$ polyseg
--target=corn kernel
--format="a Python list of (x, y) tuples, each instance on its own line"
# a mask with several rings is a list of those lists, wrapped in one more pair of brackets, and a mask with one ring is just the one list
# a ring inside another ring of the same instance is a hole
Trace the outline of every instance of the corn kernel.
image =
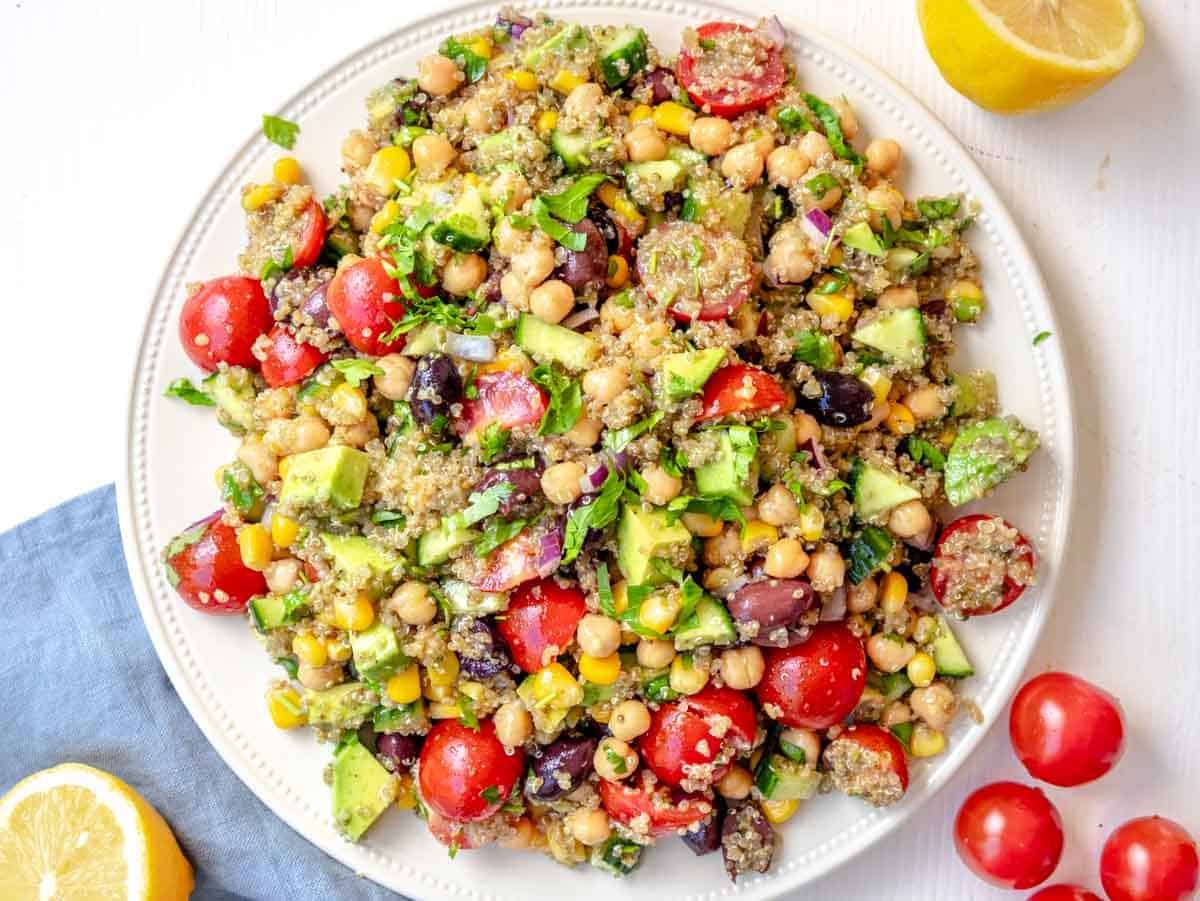
[(877, 402), (884, 402), (888, 400), (888, 396), (893, 386), (892, 380), (879, 369), (872, 367), (865, 370), (859, 378), (872, 389)]
[(563, 94), (568, 94), (576, 88), (587, 82), (586, 79), (567, 69), (560, 69), (551, 81), (549, 86), (554, 90)]
[(274, 163), (272, 173), (275, 180), (283, 184), (292, 185), (298, 184), (302, 181), (303, 175), (301, 167), (297, 160), (292, 157), (285, 156), (280, 158)]
[(681, 608), (681, 603), (672, 596), (662, 592), (656, 592), (644, 600), (638, 613), (639, 623), (645, 628), (661, 634), (666, 634), (674, 624)]
[(933, 729), (923, 724), (919, 724), (915, 727), (910, 740), (910, 752), (914, 758), (926, 758), (939, 755), (945, 750), (946, 744), (945, 735), (941, 732)]
[(760, 520), (754, 520), (747, 523), (741, 534), (741, 548), (744, 555), (749, 555), (777, 541), (779, 536), (778, 529), (774, 526)]
[(465, 43), (466, 48), (486, 60), (490, 60), (493, 55), (493, 47), (491, 41), (485, 36), (480, 36)]
[(667, 101), (656, 106), (653, 111), (653, 120), (656, 126), (666, 132), (682, 137), (688, 137), (692, 125), (696, 118), (695, 112), (680, 104), (673, 101)]
[(614, 683), (619, 677), (621, 670), (621, 661), (618, 653), (614, 652), (606, 657), (599, 658), (586, 654), (582, 654), (578, 662), (580, 675), (588, 682), (598, 685), (609, 685)]
[(241, 202), (244, 210), (251, 213), (279, 199), (284, 194), (284, 188), (282, 184), (272, 182), (267, 184), (254, 185), (242, 194)]
[(419, 667), (414, 663), (389, 678), (386, 683), (386, 691), (390, 700), (397, 704), (407, 704), (417, 700), (421, 695), (421, 691)]
[(410, 774), (404, 773), (397, 776), (396, 806), (403, 810), (411, 810), (416, 808), (417, 798), (414, 779)]
[(911, 411), (903, 404), (897, 402), (892, 404), (885, 422), (889, 431), (894, 435), (901, 436), (911, 434), (915, 429), (915, 419)]
[(451, 685), (435, 685), (429, 682), (428, 677), (428, 672), (426, 672), (423, 687), (423, 696), (432, 702), (446, 702), (454, 700), (456, 696), (455, 688)]
[(274, 512), (271, 517), (270, 526), (270, 532), (271, 540), (277, 548), (286, 548), (291, 546), (297, 538), (299, 533), (299, 525), (297, 521), (279, 512)]
[(271, 560), (272, 550), (272, 543), (269, 533), (263, 525), (257, 523), (244, 526), (238, 530), (237, 536), (242, 563), (248, 568), (261, 572)]
[(611, 718), (612, 711), (611, 707), (606, 705), (602, 706), (595, 706), (589, 709), (588, 713), (595, 722), (602, 724), (608, 724)]
[(821, 539), (824, 531), (825, 519), (822, 511), (810, 503), (800, 514), (799, 527), (804, 541), (815, 542)]
[(840, 266), (844, 260), (844, 253), (841, 247), (837, 246), (831, 250), (828, 256), (828, 261), (831, 266)]
[(620, 580), (612, 586), (614, 606), (614, 610), (619, 617), (628, 608), (628, 582), (625, 580)]
[(460, 671), (460, 666), (458, 658), (453, 652), (448, 651), (427, 666), (427, 672), (429, 680), (432, 685), (451, 686), (456, 682)]
[(841, 322), (849, 320), (853, 313), (853, 301), (847, 296), (841, 293), (819, 294), (814, 292), (808, 295), (807, 302), (811, 309), (823, 318), (832, 317)]
[(352, 386), (347, 383), (342, 383), (335, 388), (330, 396), (330, 404), (348, 420), (360, 421), (366, 417), (367, 411), (367, 403), (365, 395), (361, 388)]
[(375, 620), (375, 611), (370, 599), (366, 594), (360, 594), (352, 600), (340, 599), (334, 603), (337, 623), (339, 627), (348, 631), (362, 631), (370, 627)]
[(537, 131), (544, 135), (549, 134), (557, 126), (558, 118), (558, 113), (553, 110), (547, 110), (538, 115), (536, 122)]
[(907, 676), (914, 686), (920, 688), (928, 687), (933, 681), (936, 675), (936, 663), (928, 653), (919, 652), (909, 662), (906, 669)]
[(707, 670), (694, 667), (691, 654), (680, 654), (675, 657), (671, 664), (668, 681), (671, 689), (683, 695), (690, 695), (699, 692), (709, 682), (709, 674)]
[(784, 823), (794, 816), (799, 806), (799, 801), (794, 799), (777, 801), (763, 800), (759, 802), (762, 810), (769, 822), (776, 825)]
[(273, 689), (268, 692), (266, 700), (269, 714), (275, 726), (281, 729), (290, 729), (298, 727), (307, 722), (307, 716), (300, 698), (295, 690), (287, 687)]
[(286, 478), (291, 465), (291, 460), (290, 456), (285, 456), (280, 459), (278, 463), (278, 470), (281, 480)]
[(396, 192), (396, 181), (404, 179), (411, 170), (411, 161), (408, 153), (402, 146), (386, 146), (376, 151), (367, 167), (364, 177), (379, 193), (388, 198)]
[(328, 650), (326, 644), (314, 635), (310, 633), (301, 633), (294, 636), (292, 642), (292, 650), (300, 661), (310, 666), (317, 667), (325, 665), (328, 660)]
[(433, 719), (456, 719), (460, 716), (461, 712), (459, 705), (454, 701), (435, 701), (429, 705), (429, 716)]
[(896, 572), (889, 572), (883, 580), (880, 592), (880, 606), (886, 614), (896, 614), (903, 608), (908, 596), (908, 585), (904, 576)]
[(348, 661), (352, 655), (352, 650), (349, 644), (344, 638), (339, 637), (325, 640), (328, 657), (331, 662), (342, 663)]
[(567, 708), (581, 703), (583, 699), (583, 689), (572, 675), (562, 664), (554, 662), (534, 673), (531, 695), (537, 699), (537, 705), (553, 706), (557, 708)]
[(653, 119), (654, 115), (654, 111), (648, 104), (639, 104), (633, 109), (629, 115), (629, 120), (631, 124), (636, 124), (643, 121)]
[(628, 264), (624, 257), (620, 255), (610, 255), (608, 259), (608, 268), (605, 282), (608, 287), (617, 288), (624, 286), (628, 279), (629, 269)]
[(611, 182), (605, 182), (596, 189), (596, 194), (603, 204), (611, 209), (614, 208), (618, 195), (622, 192)]
[(398, 204), (393, 200), (389, 200), (384, 205), (372, 218), (370, 224), (370, 229), (373, 233), (378, 234), (382, 233), (387, 227), (397, 220), (400, 214), (400, 209)]
[(475, 188), (479, 188), (480, 184), (479, 178), (477, 174), (473, 172), (468, 172), (463, 177), (463, 183), (468, 186)]
[(526, 91), (533, 91), (537, 89), (538, 84), (536, 76), (533, 73), (526, 70), (512, 70), (506, 73), (506, 78), (514, 83), (519, 90)]

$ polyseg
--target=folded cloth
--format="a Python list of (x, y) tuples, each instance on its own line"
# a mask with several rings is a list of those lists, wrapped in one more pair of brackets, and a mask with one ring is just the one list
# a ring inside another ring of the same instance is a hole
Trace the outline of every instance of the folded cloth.
[(167, 819), (196, 870), (196, 899), (394, 899), (401, 897), (357, 875), (312, 845), (272, 813), (239, 781), (203, 736), (180, 701), (159, 662), (140, 617), (126, 569), (118, 528), (114, 488), (109, 486), (76, 498), (0, 536), (0, 597), (10, 649), (0, 656), (0, 682), (4, 687), (0, 716), (8, 740), (0, 759), (0, 795), (29, 773), (67, 761), (86, 763), (115, 774), (133, 786)]

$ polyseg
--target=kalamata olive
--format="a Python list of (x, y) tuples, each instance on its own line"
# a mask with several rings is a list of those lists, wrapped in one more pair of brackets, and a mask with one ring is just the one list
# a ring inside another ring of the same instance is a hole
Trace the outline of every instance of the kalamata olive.
[(317, 286), (309, 295), (301, 307), (302, 312), (312, 320), (312, 324), (323, 329), (328, 326), (330, 314), (326, 304), (326, 293), (329, 282), (327, 279)]
[(526, 17), (519, 14), (513, 14), (509, 16), (502, 15), (497, 17), (496, 22), (496, 27), (505, 30), (509, 33), (513, 40), (519, 40), (524, 31), (533, 24), (531, 20)]
[(512, 492), (500, 502), (497, 512), (501, 515), (507, 517), (529, 500), (541, 498), (542, 493), (539, 469), (530, 468), (528, 469), (489, 469), (473, 487), (472, 492), (480, 492), (499, 484), (508, 484), (512, 486)]
[(506, 647), (497, 635), (494, 625), (485, 619), (457, 618), (453, 626), (454, 630), (462, 630), (465, 634), (465, 644), (472, 649), (472, 653), (460, 653), (459, 658), (461, 671), (470, 679), (487, 679), (511, 668), (511, 658)]
[(773, 828), (756, 803), (749, 802), (730, 809), (725, 816), (721, 832), (722, 853), (726, 871), (735, 883), (738, 875), (751, 871), (762, 873), (768, 871), (773, 858), (777, 839)]
[(383, 733), (376, 736), (376, 753), (392, 763), (396, 772), (406, 771), (416, 763), (420, 751), (421, 741), (418, 736), (389, 733)]
[(646, 76), (646, 82), (650, 85), (652, 92), (652, 102), (656, 104), (662, 103), (672, 98), (672, 86), (674, 82), (674, 74), (669, 68), (658, 67)]
[(543, 749), (540, 755), (531, 762), (532, 778), (526, 783), (526, 792), (529, 797), (541, 801), (551, 801), (570, 793), (585, 781), (592, 771), (597, 742), (595, 738), (581, 735), (567, 735), (559, 738)]
[(797, 401), (824, 425), (842, 428), (859, 425), (869, 420), (875, 399), (872, 388), (853, 376), (833, 371), (814, 371), (813, 376), (821, 386), (821, 394), (814, 398), (806, 397), (802, 391), (797, 393)]
[(698, 856), (702, 856), (714, 852), (721, 847), (721, 826), (719, 813), (714, 811), (713, 815), (701, 821), (694, 827), (690, 827), (682, 833), (682, 839), (685, 845)]
[(782, 634), (772, 635), (791, 625), (813, 604), (814, 592), (807, 582), (796, 579), (768, 579), (748, 584), (734, 592), (727, 601), (728, 610), (736, 622), (743, 624), (757, 624), (759, 633), (752, 639), (755, 644), (767, 646), (786, 646), (786, 637)]
[(448, 417), (450, 406), (462, 400), (462, 382), (456, 367), (449, 357), (441, 354), (430, 354), (419, 359), (408, 393), (408, 398), (414, 418), (423, 425), (431, 425), (439, 416)]
[(608, 249), (604, 238), (597, 226), (590, 220), (585, 218), (571, 226), (574, 231), (586, 235), (586, 245), (582, 251), (566, 251), (565, 261), (558, 271), (558, 277), (569, 285), (576, 291), (581, 291), (590, 286), (599, 289), (603, 284), (607, 274)]

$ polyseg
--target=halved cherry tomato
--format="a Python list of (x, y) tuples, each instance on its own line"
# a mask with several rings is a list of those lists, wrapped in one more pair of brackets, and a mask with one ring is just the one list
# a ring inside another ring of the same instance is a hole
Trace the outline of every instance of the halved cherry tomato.
[(326, 305), (345, 335), (347, 341), (357, 350), (373, 356), (382, 356), (401, 349), (406, 341), (402, 334), (392, 341), (384, 342), (384, 338), (404, 315), (405, 307), (400, 301), (401, 290), (397, 281), (387, 274), (382, 261), (377, 257), (361, 260), (340, 270), (331, 281), (326, 292)]
[[(786, 72), (781, 56), (781, 48), (772, 44), (763, 48), (765, 60), (747, 62), (747, 71), (739, 73), (722, 73), (719, 86), (697, 84), (699, 60), (708, 52), (724, 54), (724, 50), (719, 47), (711, 51), (701, 50), (697, 53), (686, 48), (681, 51), (677, 66), (677, 78), (696, 105), (715, 115), (732, 118), (744, 112), (764, 107), (778, 94), (786, 80)], [(712, 22), (695, 29), (699, 42), (712, 41), (720, 35), (730, 32), (752, 32), (747, 26), (726, 22)]]
[[(1031, 580), (1036, 566), (1036, 558), (1032, 545), (1017, 528), (1003, 518), (982, 514), (973, 514), (955, 520), (945, 527), (939, 536), (929, 574), (930, 589), (940, 604), (955, 613), (964, 617), (992, 614), (1004, 609), (1016, 601), (1026, 589), (1027, 581), (1014, 579), (1011, 573), (1014, 565), (1027, 568)], [(1016, 533), (1011, 552), (999, 547), (994, 529), (986, 524), (997, 524)], [(980, 564), (992, 561), (1004, 562), (1009, 568), (1000, 583), (991, 578), (991, 568)]]
[(978, 789), (965, 800), (955, 820), (955, 840), (957, 851), (964, 862), (978, 877), (991, 884), (1006, 889), (1025, 889), (1034, 887), (1048, 878), (1059, 863), (1064, 843), (1061, 820), (1055, 807), (1039, 789), (1013, 782), (996, 782)]
[(1149, 816), (1131, 820), (1118, 827), (1106, 842), (1101, 853), (1100, 872), (1102, 885), (1110, 901), (1184, 901), (1193, 897), (1200, 884), (1200, 860), (1195, 839), (1179, 824), (1163, 817)]
[(1104, 901), (1098, 895), (1080, 886), (1067, 884), (1056, 884), (1042, 889), (1029, 897), (1028, 901)]
[(327, 354), (310, 344), (298, 341), (292, 332), (282, 325), (278, 325), (267, 335), (270, 343), (261, 365), (262, 374), (269, 385), (274, 388), (295, 384), (304, 379), (328, 358)]
[(770, 375), (758, 368), (742, 364), (736, 364), (717, 370), (705, 383), (702, 399), (702, 409), (696, 421), (703, 421), (722, 417), (735, 413), (748, 413), (767, 412), (778, 409), (786, 402), (786, 395), (779, 383)]
[(1080, 785), (1103, 776), (1118, 762), (1124, 752), (1124, 731), (1123, 712), (1117, 699), (1091, 683), (1066, 673), (1050, 672), (1036, 677), (1025, 684), (1014, 698), (1009, 725), (1010, 737), (1016, 754), (1032, 777), (1064, 788)]
[(207, 371), (215, 371), (220, 363), (257, 369), (260, 364), (251, 351), (255, 341), (272, 327), (274, 322), (268, 301), (258, 280), (243, 276), (226, 276), (206, 282), (185, 300), (179, 324), (179, 336), (186, 353), (196, 365)]
[(557, 559), (551, 567), (542, 566), (544, 554), (541, 538), (527, 529), (499, 547), (488, 556), (481, 579), (475, 584), (480, 590), (492, 592), (509, 591), (517, 586), (547, 574), (557, 568)]
[[(891, 732), (876, 725), (856, 724), (841, 732), (827, 748), (828, 760), (836, 758), (838, 763), (830, 768), (835, 786), (850, 795), (861, 798), (878, 806), (884, 806), (900, 799), (895, 794), (895, 784), (886, 776), (889, 772), (898, 778), (901, 795), (906, 791), (909, 783), (909, 776), (904, 748)], [(861, 753), (849, 754), (829, 753), (829, 749), (841, 742), (851, 742)]]
[(711, 814), (713, 807), (711, 797), (707, 792), (686, 793), (678, 790), (670, 790), (660, 784), (647, 784), (644, 779), (646, 772), (632, 776), (630, 783), (601, 780), (597, 786), (601, 802), (608, 815), (618, 822), (627, 825), (644, 816), (646, 825), (645, 832), (651, 836), (659, 836), (692, 826)]
[(659, 304), (669, 305), (669, 314), (678, 322), (689, 322), (696, 318), (707, 322), (724, 319), (747, 300), (753, 287), (756, 269), (746, 244), (729, 232), (716, 232), (697, 223), (675, 220), (658, 225), (639, 240), (636, 255), (637, 273), (647, 294)]
[(841, 721), (853, 711), (861, 698), (865, 685), (867, 666), (863, 644), (843, 622), (822, 622), (815, 625), (806, 641), (789, 648), (764, 648), (765, 664), (764, 675), (755, 690), (761, 704), (779, 708), (779, 721), (789, 726), (814, 729), (825, 729)]
[(529, 379), (518, 373), (507, 371), (485, 373), (477, 376), (474, 383), (476, 397), (463, 401), (461, 414), (455, 425), (459, 435), (466, 435), (483, 429), (492, 424), (504, 429), (510, 429), (538, 422), (544, 413), (548, 400), (546, 393)]
[(173, 539), (163, 554), (167, 580), (188, 605), (201, 612), (213, 614), (234, 614), (243, 612), (251, 598), (267, 593), (264, 575), (243, 565), (235, 530), (221, 521), (222, 511), (218, 511), (189, 527)]
[(418, 779), (421, 798), (431, 810), (450, 820), (465, 822), (487, 819), (507, 801), (515, 784), (524, 772), (524, 753), (519, 749), (510, 755), (496, 736), (492, 720), (481, 720), (478, 729), (469, 728), (454, 720), (442, 720), (431, 729), (424, 741), (418, 763)]
[(695, 317), (683, 310), (677, 305), (672, 305), (668, 311), (672, 318), (679, 322), (691, 322), (693, 318), (703, 321), (717, 321), (724, 320), (744, 303), (749, 297), (749, 290), (737, 289), (719, 300), (705, 302)]
[[(698, 693), (662, 705), (652, 714), (649, 728), (637, 741), (643, 761), (664, 784), (678, 787), (685, 779), (710, 785), (720, 779), (730, 767), (732, 760), (715, 769), (710, 766), (723, 750), (730, 748), (747, 752), (753, 744), (756, 730), (756, 714), (754, 705), (744, 693), (727, 687), (708, 686)], [(702, 777), (694, 767), (711, 767), (711, 771)]]
[(526, 583), (514, 592), (506, 612), (497, 622), (499, 632), (512, 653), (513, 660), (526, 672), (535, 672), (549, 663), (567, 648), (573, 638), (577, 625), (587, 611), (585, 596), (576, 586), (563, 587), (550, 577), (534, 583)]
[(293, 256), (293, 268), (301, 268), (311, 266), (318, 260), (325, 241), (327, 222), (326, 216), (320, 203), (313, 199), (302, 215), (303, 224), (299, 232), (299, 239), (292, 244)]

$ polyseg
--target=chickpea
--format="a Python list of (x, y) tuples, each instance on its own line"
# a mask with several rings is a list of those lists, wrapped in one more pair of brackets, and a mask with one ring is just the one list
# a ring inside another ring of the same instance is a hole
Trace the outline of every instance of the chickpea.
[(661, 466), (651, 465), (642, 470), (641, 474), (646, 483), (646, 488), (644, 494), (645, 499), (657, 506), (664, 506), (680, 494), (683, 480), (666, 472)]
[(302, 566), (301, 562), (293, 558), (286, 558), (268, 563), (264, 569), (264, 577), (271, 592), (278, 594), (284, 594), (291, 590), (298, 582)]
[(663, 321), (654, 321), (643, 327), (633, 343), (632, 350), (635, 358), (641, 363), (650, 363), (666, 350), (665, 341), (671, 330), (669, 325)]
[(715, 567), (705, 569), (702, 580), (704, 586), (708, 591), (717, 592), (722, 591), (731, 584), (738, 574), (732, 569), (728, 567)]
[(311, 666), (302, 662), (298, 665), (297, 680), (306, 688), (316, 691), (320, 691), (338, 684), (344, 680), (344, 670), (342, 664), (332, 664), (320, 666)]
[(597, 118), (597, 110), (604, 97), (604, 92), (599, 84), (592, 82), (587, 82), (576, 87), (569, 92), (562, 106), (562, 115), (581, 120), (590, 120)]
[(551, 279), (544, 282), (530, 293), (530, 305), (532, 313), (543, 321), (555, 324), (559, 323), (568, 315), (575, 304), (575, 294), (567, 283), (557, 279)]
[(564, 438), (577, 447), (589, 448), (594, 446), (599, 439), (603, 426), (599, 420), (581, 417), (571, 429), (564, 434)]
[(771, 249), (763, 264), (764, 274), (776, 284), (800, 284), (812, 276), (815, 266), (811, 251), (805, 243), (788, 235), (771, 242)]
[(904, 197), (898, 190), (888, 184), (883, 184), (870, 189), (867, 195), (866, 202), (872, 213), (871, 219), (873, 227), (880, 227), (882, 220), (885, 216), (893, 228), (899, 228), (902, 224), (902, 215), (904, 204)]
[(820, 759), (821, 747), (820, 737), (813, 730), (801, 728), (789, 728), (782, 731), (779, 736), (780, 742), (785, 742), (803, 751), (804, 757), (803, 765), (809, 769), (815, 769)]
[(811, 162), (799, 148), (784, 145), (774, 149), (767, 158), (766, 167), (769, 181), (774, 184), (789, 188), (798, 183), (811, 166)]
[(771, 545), (767, 552), (763, 567), (765, 573), (772, 578), (787, 579), (797, 578), (806, 571), (809, 564), (809, 557), (804, 550), (801, 542), (795, 538), (783, 538)]
[(511, 258), (525, 246), (528, 239), (526, 233), (512, 225), (511, 221), (506, 217), (500, 221), (493, 234), (493, 246), (500, 255)]
[(796, 439), (797, 445), (802, 445), (809, 441), (820, 441), (822, 436), (822, 428), (820, 424), (812, 415), (802, 412), (795, 412), (792, 417), (796, 433)]
[(278, 466), (275, 456), (265, 445), (261, 437), (249, 434), (242, 442), (237, 451), (237, 458), (248, 467), (256, 482), (264, 486), (278, 477)]
[(355, 423), (336, 426), (331, 440), (331, 444), (340, 444), (345, 446), (362, 447), (369, 441), (379, 435), (378, 421), (371, 417)]
[(842, 132), (847, 141), (852, 140), (859, 134), (859, 123), (856, 115), (846, 98), (835, 98), (830, 104), (838, 113)]
[(564, 822), (574, 838), (582, 844), (589, 847), (603, 844), (610, 837), (612, 830), (607, 813), (600, 809), (580, 808), (567, 815)]
[(692, 535), (707, 538), (715, 537), (721, 533), (724, 527), (722, 521), (703, 513), (684, 513), (681, 519), (684, 525)]
[(735, 765), (729, 769), (716, 785), (718, 793), (723, 797), (730, 800), (742, 800), (748, 797), (753, 787), (754, 782), (752, 774), (744, 767)]
[(920, 306), (919, 296), (915, 288), (908, 286), (896, 286), (886, 289), (879, 297), (876, 304), (880, 309), (892, 309), (915, 308)]
[(770, 525), (781, 526), (792, 524), (798, 520), (800, 512), (794, 494), (784, 485), (778, 482), (758, 498), (757, 504), (759, 518)]
[(280, 456), (291, 455), (317, 449), (324, 446), (328, 443), (332, 433), (327, 425), (319, 416), (303, 415), (291, 420), (274, 420), (270, 423), (264, 436), (264, 441), (268, 449)]
[(914, 714), (934, 729), (941, 731), (950, 723), (957, 711), (958, 701), (952, 690), (944, 683), (936, 682), (927, 687), (915, 689), (909, 696), (909, 704)]
[(739, 529), (735, 527), (725, 527), (720, 535), (706, 539), (703, 552), (704, 560), (709, 566), (719, 566), (733, 560), (741, 559), (740, 538)]
[(689, 138), (691, 144), (694, 149), (709, 156), (717, 156), (727, 151), (732, 141), (733, 131), (731, 123), (722, 117), (712, 116), (703, 116), (695, 119), (690, 127)]
[(915, 499), (906, 502), (894, 508), (889, 516), (888, 525), (889, 529), (900, 538), (914, 538), (926, 534), (932, 526), (932, 518), (925, 504), (921, 500)]
[(762, 651), (756, 645), (748, 645), (744, 647), (728, 649), (721, 653), (719, 666), (722, 677), (726, 685), (737, 690), (748, 690), (754, 687), (762, 680), (765, 666)]
[(912, 390), (901, 400), (919, 422), (938, 419), (946, 415), (946, 404), (942, 399), (936, 385), (928, 384)]
[(386, 603), (387, 608), (408, 625), (425, 625), (433, 621), (437, 614), (437, 606), (430, 594), (426, 585), (416, 581), (408, 581), (398, 587)]
[(638, 643), (636, 651), (637, 660), (640, 665), (648, 669), (660, 669), (670, 665), (676, 654), (673, 641), (643, 638)]
[(466, 295), (475, 290), (483, 283), (487, 276), (487, 264), (483, 257), (477, 254), (454, 254), (443, 269), (442, 280), (442, 287), (450, 294), (461, 296)]
[(375, 141), (363, 131), (356, 129), (345, 138), (341, 146), (341, 155), (344, 169), (350, 173), (366, 168), (369, 164), (378, 147)]
[(667, 153), (667, 146), (665, 141), (652, 124), (640, 124), (625, 134), (624, 141), (630, 160), (634, 162), (659, 161), (665, 158)]
[(518, 311), (529, 311), (529, 288), (516, 271), (509, 271), (502, 276), (500, 284), (501, 295), (506, 304)]
[(415, 369), (415, 363), (412, 359), (401, 354), (389, 354), (375, 361), (377, 366), (383, 370), (383, 374), (374, 376), (373, 380), (376, 390), (385, 398), (395, 401), (403, 400), (407, 394)]
[(625, 741), (631, 741), (643, 734), (650, 728), (650, 714), (646, 705), (638, 700), (628, 700), (622, 702), (613, 708), (608, 724), (609, 729), (615, 738)]
[(878, 583), (872, 576), (855, 585), (851, 585), (847, 590), (846, 599), (847, 609), (850, 613), (857, 614), (865, 613), (875, 608), (877, 602), (878, 588)]
[(620, 781), (632, 774), (637, 767), (639, 760), (637, 753), (624, 741), (611, 737), (606, 737), (600, 742), (594, 755), (593, 764), (597, 775), (609, 781)]
[(916, 648), (911, 642), (895, 640), (894, 636), (876, 633), (869, 638), (866, 643), (866, 653), (877, 668), (883, 673), (894, 673), (904, 668), (916, 653)]
[(456, 153), (452, 144), (443, 134), (427, 133), (421, 135), (414, 140), (411, 147), (414, 164), (419, 174), (427, 178), (437, 178), (453, 163)]
[(618, 366), (608, 366), (589, 370), (582, 379), (582, 388), (585, 394), (603, 404), (611, 402), (628, 387), (630, 380), (629, 372), (625, 368)]
[(824, 592), (832, 591), (844, 584), (845, 570), (845, 562), (840, 553), (834, 545), (826, 544), (813, 554), (810, 558), (807, 574), (814, 589)]
[(878, 427), (887, 417), (890, 413), (890, 404), (885, 401), (877, 401), (872, 408), (870, 419), (857, 428), (863, 432), (868, 432)]
[(811, 131), (804, 135), (800, 142), (799, 148), (815, 165), (823, 156), (832, 156), (832, 150), (827, 138), (822, 133)]
[(509, 850), (521, 850), (528, 849), (533, 843), (536, 829), (528, 816), (521, 816), (513, 825), (514, 830), (512, 834), (499, 839), (498, 844), (502, 847)]
[(533, 243), (518, 252), (512, 259), (512, 273), (516, 274), (520, 281), (531, 288), (539, 285), (547, 279), (553, 271), (556, 265), (554, 253), (551, 248), (543, 244)]
[(865, 153), (867, 167), (869, 171), (881, 176), (888, 176), (894, 173), (899, 166), (901, 158), (901, 147), (897, 142), (891, 139), (882, 138), (873, 140), (868, 146)]
[(776, 148), (775, 137), (772, 132), (767, 132), (754, 139), (751, 143), (765, 162), (769, 155)]
[(908, 705), (902, 701), (894, 701), (887, 706), (883, 711), (880, 718), (880, 725), (887, 728), (904, 723), (911, 722), (912, 718), (912, 712)]
[(721, 162), (721, 171), (723, 175), (736, 185), (745, 188), (757, 182), (763, 173), (764, 163), (763, 157), (760, 153), (758, 147), (751, 143), (736, 146), (727, 151)]
[(532, 194), (528, 181), (519, 172), (506, 171), (500, 173), (492, 183), (489, 189), (490, 196), (497, 202), (502, 202), (506, 212), (513, 212), (521, 208), (530, 198)]
[(620, 626), (614, 619), (601, 614), (587, 614), (579, 622), (576, 633), (576, 639), (583, 652), (594, 658), (605, 658), (616, 652), (620, 645)]
[(496, 736), (506, 747), (513, 748), (521, 746), (529, 739), (533, 732), (532, 721), (530, 714), (521, 701), (513, 699), (500, 706), (493, 715), (493, 722)]
[(455, 91), (463, 79), (463, 75), (453, 61), (437, 53), (424, 56), (417, 64), (417, 78), (419, 87), (425, 92), (438, 97), (447, 96)]
[(839, 186), (833, 186), (828, 189), (818, 198), (814, 197), (813, 203), (815, 207), (824, 211), (830, 210), (842, 200), (843, 196), (843, 189)]
[(582, 465), (573, 461), (568, 461), (550, 466), (544, 472), (541, 478), (541, 484), (544, 495), (554, 504), (568, 504), (579, 498), (582, 493), (580, 481), (584, 474), (584, 469)]
[(609, 327), (614, 333), (618, 334), (630, 328), (635, 320), (634, 310), (612, 302), (606, 302), (600, 306), (600, 316), (601, 322)]

